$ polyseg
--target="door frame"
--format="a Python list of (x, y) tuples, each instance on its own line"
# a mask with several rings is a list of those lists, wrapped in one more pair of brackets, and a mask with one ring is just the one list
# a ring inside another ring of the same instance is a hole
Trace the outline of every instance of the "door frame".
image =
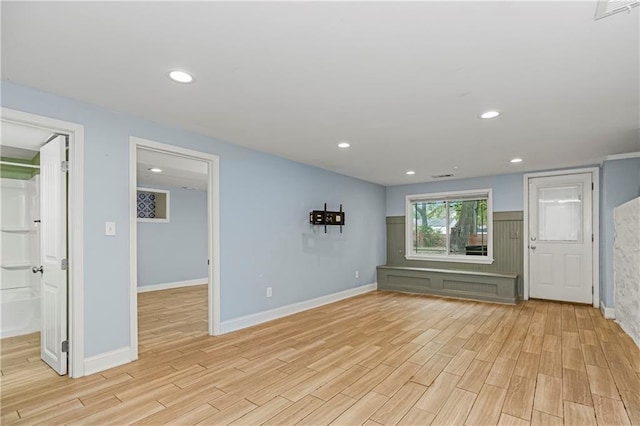
[(68, 338), (69, 342), (68, 363), (68, 375), (72, 378), (78, 378), (84, 376), (84, 291), (83, 254), (84, 228), (83, 223), (84, 211), (83, 207), (84, 179), (84, 126), (79, 124), (55, 119), (25, 112), (2, 107), (1, 112), (2, 120), (12, 122), (17, 124), (41, 128), (69, 135), (69, 145), (68, 197), (67, 212), (69, 223), (73, 225), (67, 228), (67, 243), (69, 264), (68, 275)]
[(530, 272), (529, 263), (529, 179), (534, 178), (559, 176), (586, 173), (590, 173), (592, 178), (593, 188), (591, 192), (592, 200), (592, 227), (594, 238), (592, 246), (592, 283), (593, 287), (592, 306), (599, 308), (600, 299), (599, 254), (599, 230), (600, 226), (599, 213), (599, 167), (582, 168), (554, 171), (530, 173), (523, 174), (523, 203), (524, 207), (523, 216), (523, 276), (524, 289), (523, 292), (523, 299), (528, 301), (530, 292), (529, 281)]
[(138, 360), (138, 316), (137, 297), (138, 293), (137, 274), (137, 148), (146, 149), (171, 155), (205, 161), (208, 165), (207, 206), (208, 226), (207, 239), (209, 264), (208, 269), (208, 330), (210, 335), (220, 335), (220, 237), (219, 212), (220, 208), (219, 189), (219, 157), (216, 155), (192, 150), (176, 146), (144, 139), (138, 137), (130, 136), (130, 162), (129, 166), (130, 196), (130, 336), (130, 361)]

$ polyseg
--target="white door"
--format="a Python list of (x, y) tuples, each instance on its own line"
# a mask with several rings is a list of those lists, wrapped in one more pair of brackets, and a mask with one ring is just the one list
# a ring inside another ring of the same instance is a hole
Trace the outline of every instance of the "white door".
[(592, 255), (593, 234), (592, 221), (592, 173), (580, 173), (567, 175), (533, 178), (529, 178), (529, 233), (530, 297), (580, 303), (592, 303), (593, 296)]
[(67, 339), (67, 269), (66, 262), (67, 252), (66, 174), (61, 167), (66, 158), (65, 152), (66, 136), (58, 136), (43, 146), (40, 150), (40, 223), (42, 271), (41, 276), (41, 307), (42, 311), (41, 346), (41, 358), (57, 372), (62, 375), (67, 373), (67, 353), (62, 346)]

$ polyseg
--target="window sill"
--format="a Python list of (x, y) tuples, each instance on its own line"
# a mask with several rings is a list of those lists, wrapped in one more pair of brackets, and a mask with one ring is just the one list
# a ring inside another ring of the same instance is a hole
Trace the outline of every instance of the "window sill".
[(472, 258), (475, 256), (426, 256), (410, 255), (406, 255), (404, 259), (411, 260), (420, 260), (427, 261), (448, 262), (467, 263), (480, 264), (490, 264), (494, 263), (494, 259), (486, 258)]
[(169, 223), (170, 221), (169, 219), (163, 218), (154, 219), (150, 218), (137, 218), (138, 223), (139, 222), (154, 223)]

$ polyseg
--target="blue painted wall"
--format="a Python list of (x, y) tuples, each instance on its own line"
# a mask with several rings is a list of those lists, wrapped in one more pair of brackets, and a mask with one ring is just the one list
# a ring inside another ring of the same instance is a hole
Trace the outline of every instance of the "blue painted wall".
[(463, 179), (458, 179), (435, 182), (402, 185), (387, 187), (386, 216), (405, 216), (405, 196), (413, 194), (432, 193), (476, 189), (493, 188), (493, 196), (494, 211), (523, 211), (523, 173), (518, 173), (510, 174)]
[(207, 278), (207, 192), (200, 190), (192, 190), (180, 188), (149, 186), (144, 187), (170, 190), (170, 221), (166, 223), (138, 222), (137, 228), (138, 232), (137, 236), (138, 287), (198, 279)]
[(614, 208), (630, 200), (640, 196), (640, 158), (606, 161), (602, 165), (601, 174), (600, 235), (600, 283), (601, 299), (607, 307), (614, 307), (613, 256), (613, 245), (615, 236), (614, 221)]
[[(385, 191), (384, 187), (247, 149), (180, 129), (3, 81), (1, 104), (5, 107), (81, 124), (85, 127), (84, 237), (85, 357), (129, 346), (129, 175), (129, 137), (134, 136), (214, 154), (220, 155), (221, 250), (221, 317), (223, 321), (375, 282), (375, 267), (385, 261)], [(308, 225), (308, 211), (322, 207), (324, 202), (336, 209), (341, 202), (346, 212), (347, 225), (341, 235), (335, 227), (327, 234)], [(104, 237), (104, 224), (107, 220), (116, 222), (118, 233), (115, 237)], [(273, 286), (273, 298), (266, 299), (264, 288)], [(360, 270), (360, 278), (355, 280), (355, 270)]]

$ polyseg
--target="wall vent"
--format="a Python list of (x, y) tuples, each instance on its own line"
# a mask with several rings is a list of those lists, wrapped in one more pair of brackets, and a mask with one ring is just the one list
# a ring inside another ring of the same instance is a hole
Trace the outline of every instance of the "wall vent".
[(595, 16), (595, 20), (601, 19), (623, 11), (631, 12), (631, 9), (640, 5), (640, 0), (598, 0), (596, 12)]

